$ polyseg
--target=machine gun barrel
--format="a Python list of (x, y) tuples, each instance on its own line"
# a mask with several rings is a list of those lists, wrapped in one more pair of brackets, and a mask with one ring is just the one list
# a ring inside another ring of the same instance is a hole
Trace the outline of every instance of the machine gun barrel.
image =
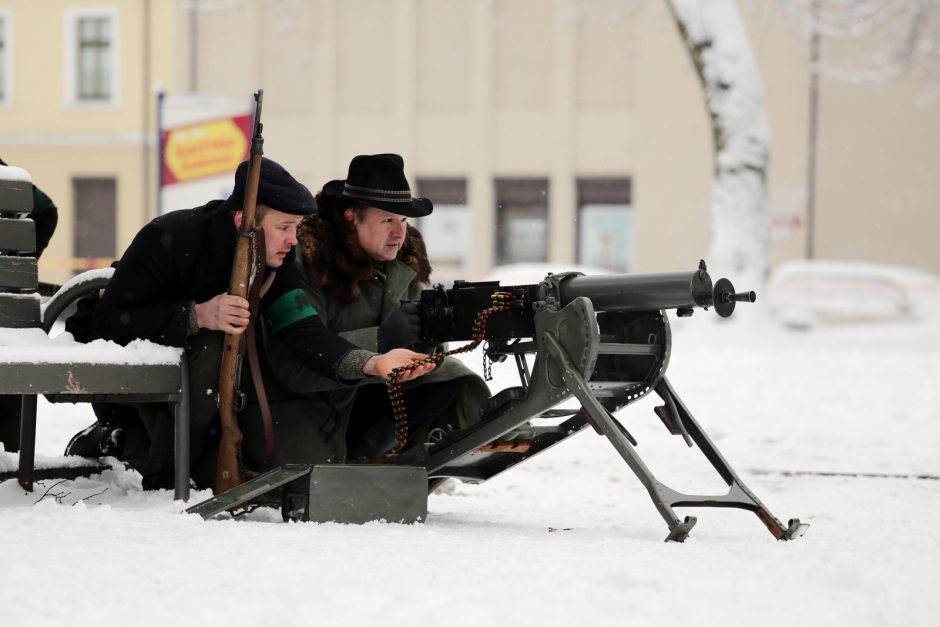
[(561, 279), (558, 289), (562, 305), (566, 305), (578, 297), (589, 298), (596, 310), (645, 311), (664, 309), (688, 309), (712, 306), (714, 298), (711, 277), (704, 271), (671, 273), (571, 276)]

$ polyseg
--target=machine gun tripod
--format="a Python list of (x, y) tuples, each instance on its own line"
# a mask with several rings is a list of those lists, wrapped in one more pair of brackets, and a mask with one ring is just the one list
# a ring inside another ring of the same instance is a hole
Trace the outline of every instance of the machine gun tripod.
[[(493, 292), (511, 293), (512, 310), (491, 316), (486, 329), (487, 354), (496, 361), (514, 356), (522, 385), (500, 391), (481, 408), (480, 421), (471, 428), (444, 434), (437, 442), (405, 452), (397, 460), (398, 465), (423, 466), (432, 480), (453, 477), (469, 483), (481, 483), (590, 426), (607, 438), (645, 487), (669, 529), (667, 541), (684, 541), (697, 520), (693, 515), (680, 520), (673, 507), (720, 507), (752, 510), (778, 540), (790, 540), (802, 535), (808, 526), (793, 518), (784, 526), (744, 484), (677, 395), (665, 375), (671, 353), (671, 332), (665, 309), (675, 309), (679, 317), (690, 315), (695, 307), (714, 308), (720, 316), (730, 316), (737, 302), (754, 302), (754, 292), (735, 293), (729, 280), (721, 278), (713, 285), (703, 261), (695, 272), (636, 275), (585, 276), (579, 273), (551, 274), (537, 285), (501, 286), (496, 282), (456, 282), (452, 289), (425, 290), (420, 300), (423, 340), (434, 343), (472, 339), (473, 316), (488, 306)], [(636, 440), (612, 414), (655, 390), (665, 403), (654, 410), (670, 432), (683, 437), (689, 448), (696, 444), (729, 488), (725, 495), (683, 494), (659, 481), (636, 452)], [(580, 403), (580, 410), (557, 410), (551, 408), (573, 395)], [(544, 426), (529, 423), (533, 418), (566, 418), (561, 424)], [(526, 356), (536, 355), (531, 372)]]

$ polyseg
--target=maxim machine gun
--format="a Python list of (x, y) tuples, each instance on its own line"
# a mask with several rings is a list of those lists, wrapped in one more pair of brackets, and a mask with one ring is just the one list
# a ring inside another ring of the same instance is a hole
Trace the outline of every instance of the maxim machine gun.
[[(408, 451), (397, 460), (400, 464), (424, 466), (430, 478), (454, 477), (469, 483), (480, 483), (589, 426), (606, 436), (646, 488), (669, 528), (668, 540), (683, 541), (697, 521), (692, 515), (680, 520), (672, 509), (677, 506), (742, 508), (754, 512), (778, 540), (789, 540), (802, 535), (807, 526), (794, 518), (784, 527), (740, 479), (673, 390), (665, 374), (670, 359), (671, 333), (665, 310), (674, 309), (679, 317), (690, 316), (696, 307), (713, 308), (722, 317), (730, 316), (738, 302), (755, 302), (755, 292), (736, 293), (729, 279), (720, 279), (713, 285), (703, 261), (695, 272), (589, 276), (578, 273), (550, 274), (537, 285), (500, 286), (498, 282), (456, 282), (450, 290), (440, 286), (422, 293), (419, 304), (424, 339), (432, 343), (478, 339), (480, 327), (484, 328), (487, 356), (497, 362), (514, 357), (522, 384), (499, 392), (484, 405), (480, 422), (469, 429), (448, 433), (424, 450)], [(654, 410), (671, 434), (681, 435), (690, 448), (696, 444), (730, 489), (725, 495), (696, 495), (680, 493), (659, 481), (636, 453), (636, 440), (612, 414), (646, 395), (654, 390), (665, 403)], [(581, 404), (580, 410), (555, 410), (551, 408), (573, 395)], [(567, 418), (559, 424), (543, 426), (529, 424), (532, 418)], [(477, 314), (493, 306), (494, 311), (480, 325)], [(526, 357), (536, 355), (531, 372)]]
[[(679, 317), (691, 315), (695, 307), (712, 308), (721, 316), (730, 316), (738, 302), (754, 302), (754, 292), (736, 293), (727, 278), (713, 283), (702, 261), (697, 271), (676, 273), (588, 276), (577, 273), (550, 274), (538, 285), (502, 286), (497, 282), (456, 282), (450, 290), (439, 286), (422, 292), (419, 302), (423, 340), (429, 342), (474, 341), (447, 354), (463, 352), (486, 340), (485, 355), (497, 362), (513, 356), (522, 384), (502, 390), (482, 405), (477, 421), (467, 428), (448, 432), (433, 430), (428, 444), (411, 447), (385, 459), (386, 463), (314, 466), (286, 464), (187, 510), (207, 518), (238, 507), (268, 492), (280, 490), (283, 518), (353, 522), (378, 519), (410, 521), (421, 520), (427, 515), (427, 489), (451, 476), (470, 483), (481, 483), (590, 426), (608, 439), (646, 488), (669, 528), (668, 541), (685, 541), (697, 518), (678, 519), (674, 506), (742, 508), (754, 512), (779, 541), (800, 537), (808, 526), (793, 518), (785, 527), (742, 482), (676, 394), (665, 375), (671, 348), (670, 326), (664, 310), (674, 309)], [(683, 494), (658, 481), (636, 452), (637, 441), (612, 414), (655, 390), (665, 403), (654, 410), (671, 433), (682, 436), (690, 448), (696, 444), (730, 489), (723, 495)], [(395, 377), (389, 385), (397, 426), (405, 418), (405, 409)], [(581, 403), (578, 409), (552, 409), (573, 395)], [(441, 361), (445, 356), (437, 353), (421, 361)], [(531, 371), (527, 355), (535, 355)]]

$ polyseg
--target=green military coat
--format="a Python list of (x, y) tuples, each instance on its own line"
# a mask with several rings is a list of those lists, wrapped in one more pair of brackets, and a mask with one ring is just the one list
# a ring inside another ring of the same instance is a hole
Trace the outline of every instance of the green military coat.
[[(274, 376), (265, 379), (275, 425), (277, 451), (273, 464), (343, 462), (346, 456), (345, 442), (346, 430), (357, 391), (362, 385), (380, 385), (384, 388), (385, 382), (376, 378), (367, 378), (354, 385), (347, 385), (316, 375), (292, 357), (288, 348), (275, 337), (266, 339), (266, 356)], [(377, 331), (381, 322), (405, 300), (417, 298), (422, 287), (417, 281), (415, 271), (396, 259), (383, 264), (370, 281), (362, 285), (361, 295), (354, 303), (344, 306), (331, 299), (302, 272), (305, 280), (304, 288), (327, 328), (363, 349), (377, 352)], [(460, 379), (461, 384), (457, 399), (452, 407), (432, 425), (426, 425), (425, 429), (448, 424), (458, 428), (465, 428), (479, 419), (481, 403), (490, 396), (486, 382), (457, 359), (448, 358), (434, 371), (405, 385), (417, 387), (427, 383)], [(257, 409), (249, 406), (242, 421), (249, 464), (258, 457), (257, 446), (248, 442), (264, 441)], [(299, 254), (297, 264), (303, 265)]]

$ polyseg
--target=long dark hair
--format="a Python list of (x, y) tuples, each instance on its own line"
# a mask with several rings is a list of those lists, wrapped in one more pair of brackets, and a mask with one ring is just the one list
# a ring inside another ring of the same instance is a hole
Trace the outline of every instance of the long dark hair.
[[(318, 212), (302, 221), (299, 238), (304, 267), (311, 280), (326, 292), (327, 296), (345, 305), (352, 304), (361, 293), (361, 284), (372, 277), (374, 269), (372, 258), (360, 246), (355, 224), (344, 217), (345, 209), (349, 208), (358, 213), (363, 211), (368, 205), (325, 194), (321, 191), (316, 197)], [(408, 224), (405, 240), (396, 258), (415, 270), (419, 282), (428, 284), (431, 271), (423, 238), (417, 229)]]

